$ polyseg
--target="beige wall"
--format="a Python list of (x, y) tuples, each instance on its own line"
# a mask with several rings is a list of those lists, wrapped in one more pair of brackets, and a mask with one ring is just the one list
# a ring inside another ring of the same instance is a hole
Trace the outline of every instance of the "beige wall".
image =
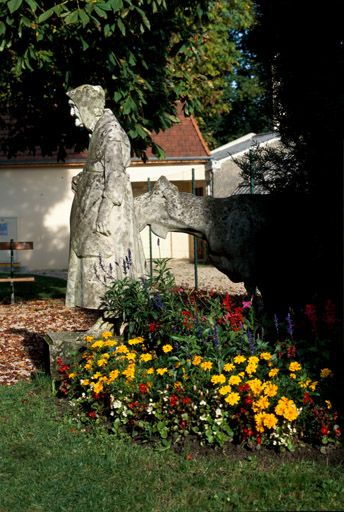
[[(66, 269), (68, 265), (69, 239), (69, 218), (73, 196), (70, 185), (72, 177), (81, 171), (81, 165), (74, 166), (28, 167), (8, 167), (2, 166), (0, 170), (0, 218), (14, 217), (18, 219), (18, 241), (34, 241), (34, 251), (18, 251), (19, 262), (31, 269)], [(179, 175), (177, 166), (144, 168), (140, 166), (134, 169), (130, 168), (129, 172), (133, 185), (134, 196), (139, 195), (147, 191), (146, 179), (142, 181), (143, 176), (151, 176), (151, 187), (162, 174), (166, 176), (177, 185), (181, 191), (191, 192), (191, 183), (186, 181), (191, 179), (191, 165), (179, 168)], [(169, 233), (166, 239), (160, 239), (160, 249), (157, 244), (157, 237), (152, 235), (153, 257), (189, 258), (189, 236), (181, 233)], [(197, 180), (196, 187), (204, 185), (204, 166), (198, 166), (195, 170)], [(149, 232), (147, 227), (142, 233), (142, 238), (146, 256), (149, 257)]]

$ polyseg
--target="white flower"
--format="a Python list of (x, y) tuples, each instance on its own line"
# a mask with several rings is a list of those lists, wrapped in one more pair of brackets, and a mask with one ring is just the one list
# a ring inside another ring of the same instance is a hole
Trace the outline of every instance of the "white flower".
[(114, 411), (111, 411), (110, 414), (110, 416), (114, 416)]
[(197, 405), (193, 405), (193, 409), (196, 410), (197, 410), (198, 406), (197, 408)]
[(222, 413), (221, 409), (217, 408), (215, 412), (215, 414), (217, 417), (222, 415)]
[(201, 415), (203, 416), (200, 416), (200, 420), (203, 421), (207, 421), (207, 417), (205, 415)]
[(83, 391), (82, 396), (83, 399), (84, 397), (85, 399), (86, 395)]
[(207, 405), (206, 401), (202, 400), (199, 405)]
[(112, 407), (115, 409), (117, 409), (121, 407), (122, 403), (121, 401), (117, 400), (113, 402)]

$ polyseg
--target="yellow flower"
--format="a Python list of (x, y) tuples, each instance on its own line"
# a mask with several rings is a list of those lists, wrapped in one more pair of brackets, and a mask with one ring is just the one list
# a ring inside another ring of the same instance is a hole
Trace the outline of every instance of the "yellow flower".
[(96, 372), (93, 376), (93, 379), (98, 379), (103, 375), (99, 372)]
[(154, 368), (152, 367), (147, 370), (147, 375), (154, 374)]
[(113, 340), (106, 340), (108, 341), (104, 342), (104, 346), (108, 347), (112, 347), (117, 345), (118, 344), (117, 341)]
[(322, 378), (333, 377), (333, 374), (331, 370), (327, 368), (323, 368), (325, 369), (321, 369), (320, 373), (320, 377)]
[(200, 364), (202, 360), (201, 356), (195, 356), (192, 362), (193, 366), (194, 364), (195, 366)]
[(86, 336), (85, 338), (84, 336), (84, 341), (89, 342), (93, 341), (94, 338), (91, 336)]
[(271, 369), (268, 375), (270, 376), (268, 377), (272, 377), (276, 376), (279, 371), (280, 370), (276, 368), (272, 368), (274, 369)]
[(171, 352), (173, 349), (173, 347), (169, 344), (167, 344), (162, 347), (165, 354), (166, 353)]
[(90, 383), (89, 379), (84, 379), (80, 381), (80, 384), (84, 386), (90, 385), (88, 384)]
[(235, 359), (233, 359), (236, 364), (239, 364), (246, 361), (246, 358), (242, 355), (238, 355), (233, 358)]
[(230, 372), (235, 369), (235, 365), (231, 363), (227, 363), (223, 368), (223, 371)]
[(265, 413), (263, 417), (263, 420), (264, 426), (270, 429), (275, 428), (278, 420), (274, 414)]
[(264, 432), (264, 421), (265, 413), (260, 412), (256, 414), (255, 413), (254, 420), (255, 418), (256, 428), (257, 432), (261, 432), (260, 433)]
[(239, 393), (235, 392), (231, 392), (225, 399), (225, 401), (231, 405), (235, 405), (240, 401), (240, 397)]
[(107, 363), (106, 359), (100, 359), (97, 361), (97, 365), (100, 367), (105, 366)]
[(289, 367), (289, 371), (292, 372), (298, 371), (301, 370), (301, 366), (298, 362), (294, 361), (290, 363)]
[(256, 372), (257, 370), (257, 365), (255, 364), (249, 364), (247, 365), (245, 370), (248, 375), (250, 375)]
[(296, 374), (294, 373), (290, 373), (290, 378), (295, 379), (296, 379)]
[(264, 386), (264, 394), (269, 397), (272, 397), (276, 395), (278, 390), (278, 386), (275, 384), (270, 383), (266, 383)]
[(84, 367), (84, 369), (89, 370), (93, 369), (92, 368), (92, 364), (88, 363), (86, 363)]
[(211, 381), (214, 385), (217, 384), (222, 384), (226, 381), (226, 377), (222, 374), (218, 375), (214, 375), (211, 379)]
[(118, 345), (116, 352), (117, 353), (127, 354), (129, 351), (130, 350), (126, 347), (127, 346), (123, 344), (119, 346)]
[(228, 380), (228, 383), (231, 385), (239, 385), (242, 380), (240, 376), (238, 375), (231, 375)]
[(254, 396), (258, 396), (261, 392), (263, 388), (263, 385), (261, 380), (257, 379), (255, 379), (247, 381), (248, 386), (249, 385), (252, 392)]
[(101, 348), (102, 348), (104, 344), (105, 343), (101, 340), (99, 340), (95, 342), (90, 346), (94, 349)]
[(133, 380), (135, 377), (135, 365), (134, 363), (130, 363), (127, 368), (127, 369), (122, 372), (122, 374), (126, 376), (128, 380)]
[(201, 363), (201, 367), (204, 371), (211, 370), (211, 369), (213, 365), (213, 363), (208, 361), (206, 362)]
[(292, 421), (297, 419), (298, 415), (297, 409), (293, 401), (288, 399), (288, 398), (283, 396), (279, 401), (275, 408), (275, 411), (277, 415), (284, 416), (288, 421)]
[(311, 390), (312, 391), (314, 392), (318, 384), (318, 381), (313, 382), (310, 386), (309, 386)]
[(70, 373), (68, 376), (70, 379), (76, 376), (76, 373)]
[(267, 361), (271, 359), (272, 357), (272, 355), (268, 352), (262, 352), (260, 355), (260, 359), (266, 360)]
[(166, 371), (167, 373), (167, 368), (158, 368), (156, 371), (156, 373), (159, 375), (163, 375)]
[(269, 361), (268, 366), (271, 367), (273, 366), (273, 362), (271, 361)]
[(331, 409), (332, 408), (332, 404), (331, 404), (330, 400), (325, 400), (325, 402), (327, 406), (328, 409)]
[(181, 366), (181, 362), (179, 361), (178, 360), (175, 364), (175, 368), (177, 369)]
[(229, 385), (228, 385), (221, 387), (218, 391), (221, 395), (225, 395), (231, 392), (232, 390), (231, 386)]
[(141, 360), (145, 362), (147, 362), (151, 360), (152, 360), (152, 355), (148, 353), (146, 354), (141, 354), (140, 359)]
[(142, 344), (144, 340), (143, 339), (142, 337), (138, 337), (133, 339), (128, 340), (128, 343), (129, 345)]
[(114, 381), (119, 375), (120, 372), (118, 370), (114, 370), (110, 372), (108, 383), (110, 383)]
[(134, 361), (136, 357), (136, 353), (132, 352), (130, 352), (126, 354), (126, 358), (130, 361)]
[(250, 365), (258, 365), (259, 361), (259, 358), (255, 356), (251, 356), (250, 358), (249, 356), (248, 363)]
[(104, 387), (103, 386), (103, 382), (98, 381), (94, 386), (93, 391), (98, 394), (102, 391), (103, 391)]
[(114, 334), (109, 331), (107, 331), (103, 333), (102, 336), (102, 337), (106, 339), (112, 337), (113, 335)]
[(174, 388), (177, 389), (182, 387), (182, 383), (180, 381), (176, 381), (174, 384)]
[(252, 403), (252, 408), (255, 413), (256, 413), (268, 408), (270, 404), (267, 397), (265, 396), (261, 396), (257, 401)]

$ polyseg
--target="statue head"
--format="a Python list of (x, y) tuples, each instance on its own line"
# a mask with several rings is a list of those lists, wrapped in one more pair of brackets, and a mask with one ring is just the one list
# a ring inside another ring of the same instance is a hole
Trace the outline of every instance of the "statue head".
[(71, 114), (75, 119), (76, 126), (83, 126), (88, 130), (92, 132), (99, 118), (103, 115), (105, 103), (105, 92), (101, 86), (94, 86), (86, 84), (87, 85), (82, 85), (66, 93), (69, 98), (70, 98), (69, 103), (71, 107)]

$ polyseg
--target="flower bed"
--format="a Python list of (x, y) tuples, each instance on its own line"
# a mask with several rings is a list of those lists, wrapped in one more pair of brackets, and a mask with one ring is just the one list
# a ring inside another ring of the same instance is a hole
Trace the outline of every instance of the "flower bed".
[[(250, 301), (236, 307), (230, 297), (215, 297), (210, 294), (189, 293), (173, 288), (173, 279), (168, 273), (166, 262), (162, 262), (153, 281), (133, 282), (128, 278), (114, 284), (107, 297), (109, 308), (128, 322), (126, 337), (122, 340), (115, 339), (110, 332), (103, 333), (102, 339), (86, 338), (87, 347), (80, 361), (66, 364), (58, 359), (62, 383), (62, 389), (84, 412), (82, 421), (110, 420), (113, 432), (147, 440), (157, 440), (165, 446), (179, 442), (190, 434), (197, 436), (201, 444), (221, 445), (230, 441), (258, 448), (262, 444), (276, 448), (293, 450), (297, 443), (306, 442), (317, 444), (340, 443), (341, 433), (338, 416), (329, 398), (329, 393), (334, 377), (332, 372), (326, 365), (316, 370), (314, 354), (321, 360), (319, 351), (307, 352), (304, 343), (293, 340), (294, 328), (290, 314), (286, 317), (285, 336), (281, 342), (282, 324), (275, 318), (275, 340), (269, 343), (264, 340), (262, 326), (255, 318)], [(304, 320), (309, 323), (311, 330), (316, 328), (314, 308), (305, 309)]]

